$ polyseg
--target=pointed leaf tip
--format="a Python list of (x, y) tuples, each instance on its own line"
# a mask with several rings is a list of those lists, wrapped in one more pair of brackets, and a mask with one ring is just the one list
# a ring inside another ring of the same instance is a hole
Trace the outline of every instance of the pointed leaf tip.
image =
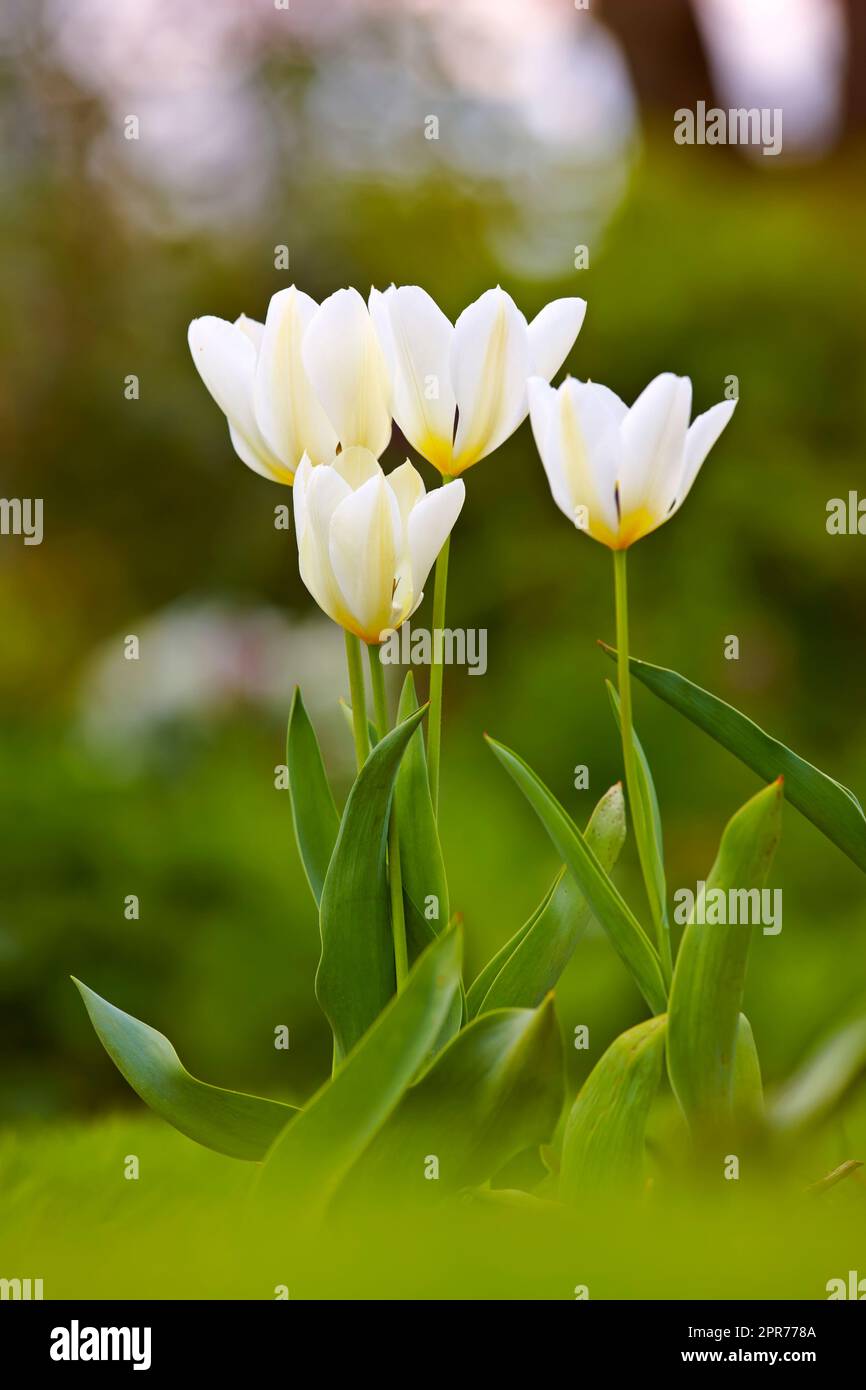
[(112, 1061), (132, 1088), (148, 1106), (187, 1137), (218, 1152), (247, 1161), (260, 1161), (272, 1142), (297, 1112), (294, 1107), (272, 1100), (216, 1087), (196, 1079), (184, 1068), (171, 1042), (162, 1033), (119, 1009), (73, 977), (95, 1031)]
[[(734, 755), (767, 783), (778, 780), (782, 769), (785, 797), (793, 805), (862, 870), (866, 873), (866, 817), (855, 794), (771, 735), (736, 708), (676, 672), (631, 657), (629, 663), (631, 673), (656, 695)], [(607, 654), (613, 659), (617, 652), (605, 647)]]

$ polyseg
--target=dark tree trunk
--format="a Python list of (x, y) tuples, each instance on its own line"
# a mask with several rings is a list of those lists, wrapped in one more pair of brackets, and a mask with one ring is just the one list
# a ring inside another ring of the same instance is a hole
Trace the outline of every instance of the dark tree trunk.
[(600, 19), (619, 39), (630, 67), (640, 108), (647, 115), (655, 110), (672, 115), (680, 107), (693, 107), (700, 98), (715, 105), (714, 91), (704, 43), (689, 0), (604, 0), (598, 11)]

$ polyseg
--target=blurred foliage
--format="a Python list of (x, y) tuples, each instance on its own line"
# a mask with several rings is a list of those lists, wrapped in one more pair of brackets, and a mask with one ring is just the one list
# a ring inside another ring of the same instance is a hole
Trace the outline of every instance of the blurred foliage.
[[(151, 771), (123, 774), (83, 746), (74, 725), (78, 681), (97, 644), (121, 637), (168, 601), (189, 593), (253, 597), (308, 612), (292, 539), (273, 527), (273, 508), (289, 496), (242, 467), (187, 355), (186, 324), (199, 313), (263, 315), (270, 294), (293, 279), (318, 299), (343, 284), (421, 282), (451, 315), (499, 280), (529, 315), (555, 294), (584, 294), (590, 310), (568, 366), (632, 398), (660, 369), (692, 375), (697, 411), (721, 398), (727, 375), (738, 376), (742, 402), (680, 517), (634, 551), (631, 567), (634, 654), (678, 669), (734, 703), (857, 792), (866, 790), (866, 726), (862, 720), (866, 582), (861, 538), (826, 534), (825, 503), (857, 486), (866, 427), (866, 286), (859, 266), (866, 228), (859, 150), (812, 167), (752, 168), (722, 150), (674, 147), (667, 130), (648, 130), (621, 209), (601, 239), (575, 220), (572, 245), (590, 240), (590, 269), (575, 272), (568, 244), (558, 281), (522, 282), (494, 260), (486, 230), (513, 213), (483, 182), (437, 176), (416, 185), (354, 173), (339, 182), (316, 174), (314, 159), (285, 165), (256, 227), (213, 224), (205, 235), (163, 237), (135, 226), (89, 175), (82, 150), (97, 113), (80, 100), (65, 119), (47, 102), (29, 161), (8, 181), (0, 213), (0, 262), (5, 308), (0, 335), (9, 367), (0, 388), (5, 495), (45, 498), (45, 544), (0, 541), (0, 752), (4, 773), (0, 812), (0, 1106), (7, 1117), (136, 1103), (97, 1046), (67, 976), (73, 972), (124, 1009), (170, 1032), (184, 1062), (205, 1080), (295, 1100), (328, 1072), (328, 1033), (313, 1000), (317, 923), (292, 842), (288, 794), (274, 790), (273, 767), (284, 760), (282, 729), (250, 711)], [(611, 672), (594, 639), (613, 637), (610, 555), (572, 530), (553, 505), (527, 427), (467, 476), (468, 501), (452, 546), (449, 622), (489, 629), (489, 670), (484, 680), (448, 671), (442, 806), (452, 902), (466, 917), (469, 978), (535, 907), (557, 868), (544, 835), (481, 741), (485, 729), (520, 751), (582, 823), (602, 791), (620, 776), (616, 735), (602, 681)], [(858, 872), (788, 807), (774, 883), (784, 887), (784, 931), (756, 941), (746, 1002), (768, 1078), (780, 1078), (827, 1025), (866, 996), (866, 898)], [(709, 869), (723, 823), (757, 785), (733, 760), (638, 689), (635, 714), (663, 804), (670, 887), (691, 885)], [(584, 941), (558, 995), (564, 1034), (589, 1023), (594, 1054), (640, 1015), (640, 1001), (599, 933)], [(642, 905), (631, 845), (618, 876), (631, 902)], [(291, 277), (273, 270), (273, 247), (291, 246)], [(572, 790), (575, 764), (590, 765), (590, 790)], [(290, 1026), (291, 1051), (274, 1051), (273, 1028)], [(123, 919), (126, 894), (140, 895), (141, 920)], [(723, 659), (724, 636), (740, 636), (740, 661)], [(126, 374), (140, 376), (140, 400), (124, 400)], [(396, 434), (385, 461), (393, 466), (404, 453)], [(586, 1054), (570, 1053), (576, 1080)]]
[[(758, 1298), (818, 1300), (827, 1298), (827, 1282), (862, 1268), (864, 1225), (863, 1184), (856, 1174), (818, 1197), (771, 1180), (714, 1185), (711, 1192), (672, 1191), (647, 1204), (595, 1199), (591, 1207), (573, 1213), (559, 1206), (512, 1207), (491, 1196), (413, 1207), (375, 1198), (334, 1218), (322, 1231), (287, 1226), (283, 1204), (248, 1200), (255, 1167), (201, 1149), (150, 1117), (123, 1116), (88, 1126), (67, 1124), (0, 1140), (0, 1177), (4, 1270), (44, 1280), (44, 1298), (274, 1299), (278, 1286), (288, 1287), (290, 1299), (574, 1299), (579, 1285), (587, 1287), (589, 1299), (667, 1299)], [(123, 1177), (127, 1154), (139, 1157), (139, 1180)]]

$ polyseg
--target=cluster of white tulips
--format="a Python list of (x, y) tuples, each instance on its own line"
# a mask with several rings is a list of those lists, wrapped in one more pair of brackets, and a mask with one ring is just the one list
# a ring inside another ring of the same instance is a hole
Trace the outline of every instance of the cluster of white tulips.
[[(192, 355), (203, 380), (228, 419), (232, 442), (240, 458), (261, 475), (295, 486), (295, 516), (301, 578), (324, 611), (347, 630), (374, 645), (415, 611), (430, 571), (461, 510), (466, 492), (457, 476), (504, 442), (525, 419), (529, 408), (527, 381), (536, 375), (549, 382), (573, 345), (586, 308), (580, 299), (555, 300), (530, 324), (502, 289), (489, 290), (452, 324), (420, 287), (392, 287), (384, 293), (372, 291), (368, 307), (355, 289), (340, 290), (319, 305), (293, 287), (273, 296), (264, 325), (242, 316), (233, 324), (210, 316), (193, 321), (188, 334)], [(448, 485), (430, 496), (409, 459), (386, 477), (377, 461), (390, 441), (392, 416), (411, 445), (441, 472)]]
[[(550, 385), (580, 332), (587, 304), (580, 298), (555, 299), (529, 322), (502, 288), (489, 289), (452, 323), (419, 286), (391, 287), (383, 293), (372, 289), (367, 305), (355, 289), (338, 290), (320, 305), (294, 287), (273, 295), (264, 324), (242, 316), (233, 323), (210, 316), (194, 320), (188, 333), (193, 359), (207, 387), (226, 416), (235, 452), (255, 472), (296, 488), (295, 515), (302, 578), (326, 614), (371, 645), (409, 616), (420, 601), (425, 580), (462, 507), (465, 491), (458, 477), (508, 439), (528, 415), (554, 499), (575, 525), (614, 550), (625, 549), (668, 519), (683, 503), (703, 461), (733, 412), (735, 401), (723, 401), (690, 423), (691, 382), (666, 372), (653, 380), (630, 408), (606, 386), (567, 378), (557, 390)], [(386, 478), (378, 462), (391, 437), (392, 417), (411, 447), (441, 472), (447, 491), (434, 501), (409, 460)]]
[[(294, 485), (294, 516), (301, 578), (323, 611), (346, 631), (359, 768), (369, 748), (358, 638), (373, 650), (416, 610), (437, 559), (432, 626), (443, 627), (449, 538), (466, 498), (461, 475), (507, 440), (528, 416), (555, 502), (575, 526), (614, 551), (624, 762), (639, 848), (643, 838), (631, 742), (625, 551), (672, 516), (685, 500), (701, 465), (733, 413), (735, 401), (723, 401), (692, 421), (690, 379), (665, 372), (653, 379), (630, 408), (605, 385), (568, 378), (556, 389), (550, 384), (573, 346), (585, 317), (586, 301), (569, 297), (550, 302), (530, 323), (502, 288), (488, 289), (451, 323), (427, 292), (416, 286), (393, 287), (371, 291), (367, 304), (355, 289), (338, 290), (319, 305), (294, 287), (273, 296), (264, 324), (242, 317), (232, 323), (211, 316), (196, 319), (188, 332), (193, 359), (207, 387), (227, 418), (234, 449), (250, 468), (280, 483)], [(378, 462), (391, 437), (393, 419), (412, 448), (439, 471), (444, 485), (429, 494), (409, 459), (386, 476)], [(431, 669), (428, 756), (434, 808), (438, 791), (442, 670)], [(370, 662), (375, 697), (378, 662)]]

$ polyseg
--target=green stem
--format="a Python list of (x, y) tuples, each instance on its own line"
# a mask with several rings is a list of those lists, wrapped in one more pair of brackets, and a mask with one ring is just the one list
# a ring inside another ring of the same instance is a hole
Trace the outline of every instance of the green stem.
[[(392, 799), (388, 836), (388, 866), (396, 980), (398, 992), (402, 989), (408, 974), (408, 958), (404, 910), (400, 853), (396, 809)], [(380, 740), (387, 733), (389, 726), (383, 669), (378, 648), (370, 645), (368, 651), (375, 720)]]
[(366, 710), (366, 698), (360, 642), (358, 637), (346, 630), (345, 641), (352, 707), (353, 727), (358, 772), (365, 764), (370, 751), (369, 733)]
[(659, 902), (654, 886), (648, 830), (644, 817), (644, 807), (639, 792), (636, 756), (633, 739), (633, 725), (630, 676), (627, 583), (627, 549), (614, 551), (617, 660), (621, 733), (627, 795), (632, 818), (643, 880), (654, 923), (663, 973), (669, 985), (672, 977), (672, 963), (669, 931), (664, 912), (664, 905)]
[[(450, 534), (443, 545), (436, 562), (433, 605), (433, 645), (429, 689), (428, 738), (427, 750), (430, 788), (434, 812), (438, 817), (438, 801), (442, 727), (442, 702), (444, 671), (443, 659), (444, 643), (441, 638), (437, 643), (436, 633), (444, 630), (450, 546)], [(444, 486), (450, 481), (449, 476), (443, 475), (442, 482)]]

